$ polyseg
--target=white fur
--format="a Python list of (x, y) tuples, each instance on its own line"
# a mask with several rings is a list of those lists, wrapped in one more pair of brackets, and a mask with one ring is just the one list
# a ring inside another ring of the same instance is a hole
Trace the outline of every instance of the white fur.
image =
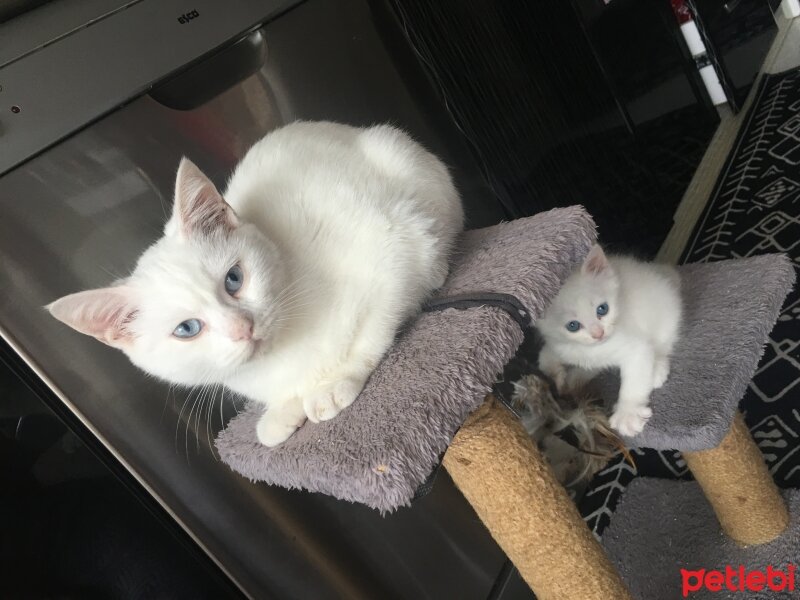
[[(577, 382), (568, 378), (587, 379), (600, 370), (618, 366), (621, 373), (621, 387), (618, 401), (610, 420), (611, 425), (626, 437), (640, 433), (652, 413), (649, 404), (651, 391), (664, 385), (669, 373), (669, 358), (679, 333), (682, 309), (677, 271), (671, 266), (640, 262), (628, 257), (606, 257), (599, 246), (595, 246), (579, 269), (570, 276), (537, 325), (545, 341), (540, 357), (540, 368), (554, 379), (558, 386), (576, 386)], [(573, 320), (580, 322), (582, 327), (575, 333), (568, 331), (565, 324)], [(604, 316), (597, 316), (597, 306), (607, 302), (610, 311)], [(578, 367), (568, 373), (564, 365)]]
[[(444, 282), (453, 241), (464, 224), (459, 196), (444, 165), (400, 130), (385, 125), (362, 129), (324, 122), (298, 122), (274, 131), (253, 146), (235, 170), (222, 201), (212, 184), (189, 161), (182, 161), (176, 186), (176, 207), (162, 237), (142, 255), (132, 276), (114, 287), (66, 296), (48, 307), (57, 318), (124, 351), (138, 367), (169, 382), (190, 385), (220, 383), (249, 398), (265, 404), (267, 410), (258, 425), (258, 438), (266, 445), (276, 445), (290, 436), (307, 418), (316, 422), (334, 417), (353, 401), (391, 343), (400, 324), (417, 310), (424, 299)], [(181, 321), (198, 317), (206, 325), (200, 335), (187, 341), (171, 335)], [(223, 285), (228, 269), (238, 263), (244, 271), (244, 285), (235, 298), (226, 293)]]

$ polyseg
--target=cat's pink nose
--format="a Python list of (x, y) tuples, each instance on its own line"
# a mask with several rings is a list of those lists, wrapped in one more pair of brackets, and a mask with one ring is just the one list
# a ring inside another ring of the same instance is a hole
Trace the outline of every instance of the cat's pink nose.
[(601, 340), (604, 336), (604, 329), (599, 325), (594, 325), (590, 327), (590, 334), (593, 339), (597, 340)]
[(252, 339), (253, 333), (253, 320), (244, 316), (239, 316), (231, 321), (229, 328), (229, 335), (233, 341), (240, 341)]

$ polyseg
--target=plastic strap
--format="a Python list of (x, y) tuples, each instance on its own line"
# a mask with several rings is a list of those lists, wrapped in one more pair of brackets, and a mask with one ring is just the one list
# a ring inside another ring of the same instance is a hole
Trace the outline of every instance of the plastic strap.
[(523, 331), (532, 327), (532, 320), (529, 312), (525, 307), (515, 296), (508, 294), (484, 292), (479, 292), (431, 299), (423, 305), (422, 310), (426, 312), (442, 311), (451, 308), (462, 310), (484, 306), (491, 306), (499, 308), (508, 313), (519, 325)]

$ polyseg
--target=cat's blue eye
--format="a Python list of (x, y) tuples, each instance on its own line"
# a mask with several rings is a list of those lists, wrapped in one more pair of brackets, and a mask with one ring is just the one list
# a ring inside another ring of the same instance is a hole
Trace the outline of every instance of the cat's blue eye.
[(225, 289), (228, 294), (233, 295), (242, 287), (244, 278), (242, 268), (238, 265), (234, 265), (227, 273), (225, 279)]
[(608, 303), (604, 302), (597, 307), (596, 312), (598, 316), (603, 316), (607, 314), (609, 310), (609, 308)]
[(202, 324), (199, 319), (193, 318), (182, 322), (174, 329), (173, 334), (176, 337), (186, 339), (192, 338), (199, 334), (202, 329)]
[(575, 320), (571, 320), (573, 321), (569, 321), (566, 325), (566, 329), (571, 332), (577, 332), (581, 327), (581, 323)]

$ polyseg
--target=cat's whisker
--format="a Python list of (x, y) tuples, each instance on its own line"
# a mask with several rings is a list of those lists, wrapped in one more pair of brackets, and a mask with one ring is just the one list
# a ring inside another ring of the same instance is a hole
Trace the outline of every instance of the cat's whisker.
[[(225, 385), (221, 383), (219, 385), (219, 402), (220, 412), (222, 409), (222, 404), (225, 398)], [(212, 424), (211, 433), (214, 437), (214, 441), (216, 441), (218, 432), (222, 431), (223, 425), (220, 424), (220, 428), (215, 431)], [(220, 456), (215, 442), (212, 453), (214, 456), (215, 460), (219, 460)], [(209, 422), (214, 417), (213, 411), (209, 416)]]
[(176, 425), (174, 437), (174, 446), (176, 455), (178, 451), (178, 437), (180, 420), (180, 416), (182, 413), (186, 403), (185, 399), (182, 405), (181, 410), (176, 421)]
[(188, 441), (189, 437), (189, 433), (192, 416), (197, 403), (197, 399), (202, 391), (202, 386), (197, 386), (193, 389), (194, 395), (190, 401), (190, 409), (185, 420), (185, 449), (187, 461), (189, 460)]
[(312, 305), (315, 303), (309, 299), (304, 302), (300, 302), (305, 298), (299, 297), (290, 299), (286, 299), (276, 305), (278, 309), (285, 310), (297, 306), (307, 306)]
[(300, 308), (301, 309), (306, 308), (314, 304), (313, 302), (308, 302), (304, 303), (297, 303), (284, 305), (280, 305), (276, 308), (276, 312), (279, 317), (285, 317), (294, 318)]
[(199, 437), (200, 435), (200, 420), (203, 408), (205, 405), (206, 398), (208, 394), (208, 386), (204, 386), (201, 394), (198, 400), (195, 413), (194, 421), (195, 453), (199, 456), (201, 445)]
[(225, 397), (225, 386), (222, 384), (221, 389), (219, 410), (220, 422), (220, 431), (224, 426), (224, 421), (223, 412)]
[[(176, 450), (177, 452), (178, 437), (179, 429), (182, 418), (186, 408), (187, 404), (189, 404), (190, 399), (196, 388), (196, 385), (189, 390), (183, 403), (176, 422), (175, 441)], [(185, 438), (185, 448), (187, 460), (188, 462), (188, 428)]]
[(296, 279), (279, 293), (275, 298), (274, 302), (278, 303), (284, 300), (288, 297), (293, 296), (300, 294), (305, 291), (302, 287), (302, 283), (305, 283), (305, 279), (309, 276), (303, 276)]
[(215, 434), (213, 426), (213, 414), (217, 397), (217, 393), (220, 388), (220, 384), (216, 383), (209, 404), (207, 415), (207, 427), (209, 442), (209, 449), (212, 456), (216, 460), (217, 458), (213, 442)]
[(306, 316), (305, 312), (293, 315), (290, 315), (283, 318), (276, 319), (272, 324), (273, 329), (273, 333), (277, 332), (281, 332), (291, 325), (299, 318)]
[[(209, 377), (206, 377), (203, 382), (193, 387), (190, 391), (184, 404), (184, 409), (187, 403), (190, 403), (190, 410), (185, 421), (185, 450), (187, 461), (189, 461), (188, 441), (189, 437), (189, 431), (191, 424), (192, 414), (196, 408), (199, 410), (198, 405), (199, 401), (207, 386), (209, 381)], [(197, 442), (197, 449), (199, 452), (199, 441), (197, 438), (197, 427), (195, 427), (195, 435)], [(181, 416), (184, 411), (182, 407)], [(178, 427), (180, 422), (180, 415), (179, 417)]]
[(274, 300), (275, 304), (279, 304), (306, 294), (308, 291), (304, 284), (310, 279), (310, 276), (306, 274), (297, 279), (291, 284), (285, 288), (278, 294)]
[(290, 322), (307, 317), (311, 315), (311, 313), (306, 311), (306, 312), (297, 311), (295, 312), (282, 314), (274, 319), (273, 323), (277, 324)]
[[(282, 311), (295, 306), (299, 305), (303, 306), (307, 306), (313, 304), (313, 302), (305, 298), (304, 295), (299, 295), (292, 297), (286, 298), (280, 301), (276, 302), (276, 306), (277, 310)], [(302, 299), (306, 301), (301, 304)]]
[(301, 294), (303, 290), (298, 286), (294, 287), (290, 286), (281, 291), (274, 299), (275, 304), (280, 304), (289, 298), (296, 297)]
[(165, 204), (163, 196), (159, 195), (159, 203), (162, 208), (162, 211), (164, 216), (164, 220), (167, 221), (169, 220), (169, 216), (166, 203)]
[[(192, 421), (192, 416), (196, 409), (200, 398), (205, 388), (205, 384), (201, 386), (198, 386), (197, 391), (192, 400), (190, 410), (187, 416), (185, 427), (185, 447), (187, 455), (187, 462), (189, 459), (188, 442)], [(196, 429), (195, 431), (195, 438), (196, 436)]]
[(163, 423), (164, 417), (166, 413), (167, 406), (172, 395), (174, 384), (170, 384), (167, 388), (165, 398), (164, 404), (162, 408), (162, 412), (160, 416), (159, 423)]
[(209, 449), (214, 456), (214, 451), (211, 438), (214, 435), (212, 417), (213, 419), (213, 413), (215, 406), (215, 402), (217, 398), (217, 393), (219, 389), (219, 384), (215, 384), (214, 388), (209, 405), (206, 417), (207, 421), (207, 429), (209, 440)]
[(211, 389), (211, 393), (208, 394), (203, 412), (203, 416), (206, 422), (206, 442), (208, 442), (208, 449), (211, 450), (211, 431), (209, 425), (210, 421), (209, 414), (214, 401), (214, 396), (217, 392), (217, 385), (215, 384)]
[(293, 320), (299, 317), (307, 316), (311, 313), (295, 311), (290, 313), (283, 313), (272, 322), (277, 323)]
[(284, 318), (276, 319), (272, 322), (272, 326), (280, 330), (299, 317), (301, 317), (304, 315), (292, 315)]
[(124, 277), (120, 275), (116, 272), (109, 269), (101, 265), (98, 265), (98, 268), (107, 274), (114, 280), (120, 280), (124, 278)]
[(196, 445), (196, 454), (200, 454), (200, 443), (199, 439), (200, 425), (200, 421), (204, 407), (208, 397), (210, 389), (208, 382), (204, 386), (198, 401), (195, 416), (195, 424), (194, 429)]
[(313, 304), (314, 303), (309, 302), (307, 303), (298, 303), (286, 306), (278, 306), (276, 309), (276, 316), (272, 323), (274, 325), (279, 325), (308, 316), (310, 312), (301, 310)]
[(298, 273), (294, 273), (294, 277), (292, 282), (287, 285), (280, 293), (286, 293), (298, 289), (310, 280), (312, 275), (309, 269), (306, 269), (302, 272)]

